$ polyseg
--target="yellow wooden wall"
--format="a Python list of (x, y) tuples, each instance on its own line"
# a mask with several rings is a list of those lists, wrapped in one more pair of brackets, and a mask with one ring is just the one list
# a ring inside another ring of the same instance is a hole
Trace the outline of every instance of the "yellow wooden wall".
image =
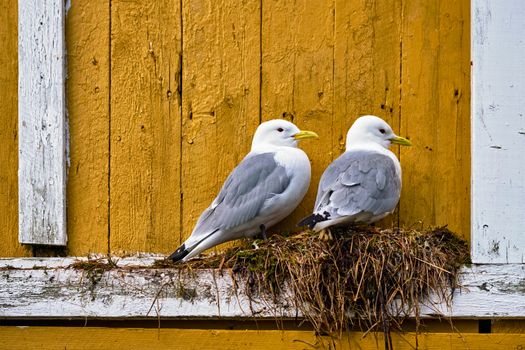
[[(417, 227), (446, 224), (463, 237), (469, 238), (470, 98), (470, 1), (360, 0), (246, 0), (240, 1), (188, 0), (174, 1), (74, 0), (66, 22), (68, 71), (67, 92), (71, 140), (68, 185), (68, 254), (73, 255), (110, 251), (116, 253), (143, 251), (170, 253), (190, 232), (200, 213), (212, 200), (228, 173), (248, 152), (252, 134), (261, 121), (278, 117), (293, 120), (299, 127), (317, 131), (321, 140), (302, 143), (313, 163), (312, 186), (301, 206), (277, 230), (293, 230), (295, 222), (312, 209), (319, 176), (327, 165), (342, 152), (347, 129), (360, 114), (375, 114), (387, 120), (401, 135), (410, 137), (415, 146), (400, 150), (404, 185), (399, 212), (382, 223)], [(4, 0), (0, 6), (0, 140), (0, 256), (27, 256), (33, 253), (17, 242), (17, 0)]]
[[(316, 338), (313, 331), (241, 330), (207, 329), (135, 328), (67, 327), (15, 327), (0, 327), (0, 335), (4, 341), (0, 344), (0, 349), (18, 350), (33, 349), (49, 350), (54, 349), (179, 349), (191, 350), (196, 349), (223, 349), (227, 350), (246, 349), (261, 350), (272, 349), (276, 350), (341, 349), (384, 349), (384, 342), (382, 334), (369, 334), (364, 338), (362, 332), (353, 332), (338, 340), (333, 340), (327, 337)], [(392, 349), (403, 350), (421, 349), (430, 350), (455, 350), (462, 349), (495, 350), (524, 349), (525, 337), (523, 333), (478, 334), (474, 333), (436, 333), (422, 333), (416, 337), (416, 333), (395, 333), (392, 337)]]
[(0, 256), (23, 256), (30, 255), (31, 250), (21, 246), (18, 242), (18, 185), (17, 181), (18, 157), (17, 139), (18, 135), (18, 122), (17, 111), (18, 107), (17, 90), (18, 69), (17, 60), (17, 0), (5, 0), (0, 2), (0, 125)]
[[(288, 322), (281, 331), (273, 321), (243, 322), (222, 319), (222, 321), (160, 321), (160, 325), (155, 323), (125, 322), (119, 325), (118, 321), (106, 321), (98, 324), (92, 320), (86, 321), (87, 325), (81, 326), (85, 320), (65, 322), (61, 324), (49, 325), (21, 321), (20, 326), (13, 324), (0, 324), (0, 349), (124, 349), (276, 349), (384, 349), (383, 333), (365, 333), (358, 331), (346, 332), (340, 340), (332, 339), (327, 336), (317, 337), (307, 325), (292, 327), (293, 322)], [(452, 327), (448, 320), (426, 320), (420, 329), (421, 333), (417, 337), (411, 325), (404, 324), (406, 329), (402, 332), (392, 332), (392, 344), (394, 349), (420, 349), (437, 350), (478, 349), (495, 350), (522, 349), (525, 345), (525, 322), (517, 320), (493, 320), (491, 334), (479, 334), (478, 321), (454, 320)]]

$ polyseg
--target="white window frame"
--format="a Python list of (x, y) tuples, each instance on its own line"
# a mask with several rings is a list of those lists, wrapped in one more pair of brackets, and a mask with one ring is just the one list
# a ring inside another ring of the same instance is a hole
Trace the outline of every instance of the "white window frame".
[(65, 79), (66, 75), (65, 36), (65, 0), (25, 1), (18, 2), (18, 47), (19, 79), (18, 88), (19, 172), (18, 176), (19, 188), (19, 242), (25, 244), (52, 245), (65, 246), (67, 242), (66, 219), (66, 168), (67, 154)]
[[(521, 291), (525, 282), (525, 265), (523, 261), (525, 237), (522, 233), (525, 222), (525, 195), (520, 196), (525, 186), (525, 156), (522, 100), (525, 96), (525, 74), (521, 65), (525, 60), (525, 2), (518, 0), (472, 0), (472, 160), (472, 257), (476, 265), (462, 268), (460, 276), (460, 288), (455, 291), (451, 309), (443, 302), (431, 307), (421, 305), (422, 317), (447, 316), (461, 318), (525, 318), (525, 295)], [(78, 258), (32, 258), (0, 259), (0, 305), (0, 317), (8, 318), (29, 317), (182, 317), (250, 317), (271, 318), (275, 316), (264, 302), (251, 301), (241, 294), (232, 294), (231, 276), (208, 270), (197, 272), (198, 276), (189, 285), (194, 289), (195, 299), (173, 291), (173, 282), (188, 278), (171, 269), (157, 270), (137, 267), (151, 265), (158, 257), (120, 259), (119, 267), (96, 276), (97, 283), (91, 283), (87, 272), (69, 268)], [(66, 161), (64, 76), (64, 1), (48, 1), (49, 8), (36, 8), (37, 2), (19, 1), (20, 98), (20, 124), (21, 242), (43, 244), (65, 244), (65, 177)], [(281, 309), (279, 316), (296, 317), (295, 309)], [(48, 235), (48, 226), (57, 227), (57, 235)], [(39, 18), (51, 28), (42, 29)], [(41, 186), (51, 198), (41, 196)], [(48, 85), (38, 84), (39, 80), (47, 81)], [(44, 185), (33, 179), (44, 179)], [(28, 38), (39, 38), (27, 43)], [(44, 65), (53, 66), (50, 71)]]
[(471, 105), (472, 135), (472, 178), (471, 186), (472, 222), (471, 232), (472, 262), (477, 263), (524, 263), (525, 255), (525, 81), (525, 2), (521, 0), (500, 0), (496, 1), (472, 0), (472, 21), (471, 26), (472, 40), (472, 101)]

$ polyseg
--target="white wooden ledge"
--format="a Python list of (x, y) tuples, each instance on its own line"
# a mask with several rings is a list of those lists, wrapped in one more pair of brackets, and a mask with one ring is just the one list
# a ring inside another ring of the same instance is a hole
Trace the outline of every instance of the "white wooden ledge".
[[(166, 318), (271, 318), (276, 317), (292, 318), (299, 315), (291, 302), (284, 300), (276, 312), (273, 306), (267, 305), (262, 301), (252, 301), (242, 293), (243, 287), (235, 289), (229, 271), (198, 270), (193, 277), (174, 269), (148, 269), (157, 257), (142, 258), (124, 258), (117, 262), (118, 267), (100, 274), (74, 269), (68, 266), (80, 259), (70, 258), (54, 258), (0, 259), (0, 318), (153, 318), (161, 317)], [(470, 266), (462, 270), (460, 280), (462, 287), (455, 292), (451, 309), (444, 304), (438, 305), (439, 313), (435, 307), (422, 307), (422, 317), (494, 318), (525, 317), (525, 265), (491, 265)]]

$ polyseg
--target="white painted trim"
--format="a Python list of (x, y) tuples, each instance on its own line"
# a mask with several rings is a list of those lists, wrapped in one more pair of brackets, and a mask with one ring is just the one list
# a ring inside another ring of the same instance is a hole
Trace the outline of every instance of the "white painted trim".
[(471, 184), (472, 206), (472, 259), (474, 263), (525, 263), (525, 257), (525, 164), (525, 2), (521, 0), (472, 0), (472, 37), (472, 180)]
[(44, 1), (18, 1), (18, 51), (19, 73), (18, 95), (19, 127), (19, 242), (27, 244), (64, 245), (67, 241), (66, 226), (66, 149), (65, 68), (65, 40), (64, 36), (65, 16), (65, 5), (63, 0), (48, 0)]
[[(174, 269), (153, 269), (149, 267), (157, 257), (142, 258), (126, 258), (116, 261), (119, 267), (100, 274), (90, 274), (85, 271), (69, 268), (76, 258), (54, 258), (0, 259), (0, 318), (17, 318), (21, 317), (114, 318), (140, 317), (154, 319), (158, 316), (169, 318), (216, 318), (223, 317), (246, 318), (269, 318), (276, 317), (293, 318), (298, 315), (291, 301), (285, 299), (279, 306), (269, 305), (259, 298), (251, 301), (242, 293), (243, 287), (239, 287), (236, 293), (230, 271), (197, 270), (192, 273), (183, 273)], [(443, 301), (431, 307), (422, 305), (422, 317), (489, 318), (521, 317), (525, 316), (525, 294), (522, 289), (525, 284), (525, 264), (505, 264), (501, 265), (481, 265), (463, 269), (460, 278), (461, 287), (454, 292), (452, 305), (449, 309)]]

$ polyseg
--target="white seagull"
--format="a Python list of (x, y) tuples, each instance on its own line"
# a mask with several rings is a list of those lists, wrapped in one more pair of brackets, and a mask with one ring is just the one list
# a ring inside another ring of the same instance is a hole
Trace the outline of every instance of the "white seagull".
[(316, 232), (335, 225), (354, 223), (373, 223), (383, 218), (393, 212), (400, 198), (401, 186), (401, 166), (394, 153), (389, 150), (391, 144), (410, 146), (410, 141), (395, 134), (390, 126), (379, 117), (368, 115), (357, 119), (348, 131), (346, 142), (346, 151), (329, 165), (321, 177), (313, 213), (298, 223), (299, 226), (307, 225)]
[(311, 174), (310, 162), (305, 152), (298, 148), (298, 140), (310, 138), (318, 138), (317, 134), (311, 131), (301, 131), (294, 124), (284, 120), (277, 119), (262, 123), (257, 129), (253, 138), (251, 150), (227, 178), (220, 192), (211, 204), (201, 215), (191, 235), (168, 259), (185, 261), (205, 250), (222, 243), (244, 237), (253, 237), (259, 234), (266, 238), (265, 230), (289, 215), (298, 205), (303, 198), (309, 186)]

